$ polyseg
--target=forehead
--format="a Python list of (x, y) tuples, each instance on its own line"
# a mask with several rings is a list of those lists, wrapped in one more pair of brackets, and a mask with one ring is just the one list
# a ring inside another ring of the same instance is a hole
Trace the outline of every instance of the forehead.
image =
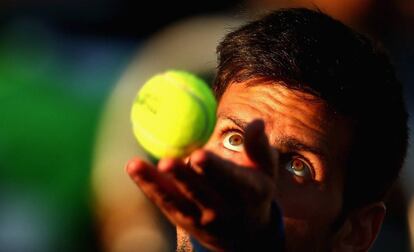
[[(266, 130), (269, 140), (272, 144), (278, 147), (283, 147), (281, 143), (282, 139), (290, 138), (299, 140), (299, 142), (316, 150), (325, 167), (334, 167), (343, 169), (350, 146), (351, 142), (351, 123), (345, 118), (335, 114), (329, 109), (326, 103), (314, 96), (300, 91), (290, 89), (277, 83), (250, 84), (251, 82), (231, 83), (221, 97), (218, 109), (218, 115), (219, 121), (229, 120), (227, 118), (235, 118), (243, 122), (249, 122), (257, 118), (261, 119), (265, 122)], [(332, 169), (326, 169), (320, 176), (327, 176)]]
[(305, 93), (301, 91), (290, 89), (283, 85), (278, 83), (274, 83), (266, 82), (257, 84), (253, 84), (249, 80), (248, 82), (232, 83), (228, 86), (221, 98), (218, 109), (218, 115), (234, 114), (235, 113), (241, 116), (253, 119), (259, 117), (264, 120), (266, 125), (269, 127), (273, 126), (300, 125), (313, 129), (315, 131), (321, 131), (330, 127), (330, 123), (332, 119), (336, 119), (334, 113), (329, 110), (325, 102), (311, 94)]

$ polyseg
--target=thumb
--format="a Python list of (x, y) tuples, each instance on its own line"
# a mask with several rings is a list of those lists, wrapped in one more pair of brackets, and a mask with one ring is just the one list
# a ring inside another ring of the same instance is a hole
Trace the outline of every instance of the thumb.
[(279, 157), (277, 149), (272, 149), (270, 145), (267, 137), (264, 131), (264, 123), (261, 119), (257, 119), (248, 124), (245, 131), (245, 140), (244, 146), (247, 157), (253, 162), (254, 166), (260, 169), (264, 172), (274, 178), (277, 167), (278, 155)]

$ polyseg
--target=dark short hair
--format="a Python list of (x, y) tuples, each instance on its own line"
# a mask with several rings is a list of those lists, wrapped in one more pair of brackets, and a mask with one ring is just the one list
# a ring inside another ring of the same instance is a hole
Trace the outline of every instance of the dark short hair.
[(282, 84), (289, 88), (303, 91), (314, 95), (324, 101), (334, 112), (349, 118), (355, 125), (353, 137), (345, 173), (344, 208), (352, 209), (383, 199), (398, 176), (406, 153), (408, 133), (407, 124), (407, 114), (403, 100), (401, 84), (398, 80), (386, 54), (380, 46), (336, 20), (320, 12), (299, 8), (278, 10), (245, 25), (227, 35), (217, 48), (219, 65), (213, 89), (219, 99), (231, 81), (237, 82), (258, 78)]

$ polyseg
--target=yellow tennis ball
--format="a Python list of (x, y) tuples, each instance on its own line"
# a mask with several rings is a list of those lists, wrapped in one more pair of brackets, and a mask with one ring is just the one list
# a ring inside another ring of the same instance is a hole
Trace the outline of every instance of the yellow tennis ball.
[(182, 157), (187, 155), (192, 151), (206, 143), (214, 129), (216, 118), (216, 110), (217, 104), (214, 96), (210, 88), (203, 80), (192, 74), (184, 71), (170, 70), (152, 77), (142, 86), (135, 99), (132, 107), (131, 116), (133, 128), (133, 132), (137, 140), (144, 149), (150, 154), (157, 159), (165, 157)]

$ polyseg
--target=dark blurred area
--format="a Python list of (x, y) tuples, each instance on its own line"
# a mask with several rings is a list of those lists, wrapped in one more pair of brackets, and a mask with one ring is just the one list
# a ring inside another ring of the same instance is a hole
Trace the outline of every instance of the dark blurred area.
[(220, 10), (231, 5), (235, 1), (209, 1), (202, 4), (180, 1), (116, 1), (112, 0), (70, 1), (23, 1), (0, 1), (0, 190), (0, 251), (14, 252), (27, 251), (101, 251), (91, 204), (90, 178), (93, 149), (99, 118), (107, 95), (130, 60), (134, 52), (144, 38), (172, 21), (202, 12)]
[(135, 39), (145, 37), (171, 22), (187, 17), (203, 13), (209, 13), (217, 11), (222, 11), (231, 8), (240, 3), (240, 0), (236, 0), (218, 1), (219, 0), (197, 2), (191, 1), (130, 1), (100, 0), (81, 1), (79, 0), (70, 1), (66, 0), (40, 0), (36, 1), (32, 0), (7, 0), (0, 3), (0, 21), (2, 25), (6, 23), (11, 19), (18, 17), (27, 16), (41, 20), (47, 23), (53, 28), (69, 34), (92, 36), (105, 36)]
[[(237, 12), (242, 6), (273, 8), (292, 6), (291, 1), (284, 0), (254, 1), (231, 0), (225, 1), (163, 1), (71, 0), (2, 0), (0, 4), (0, 252), (53, 251), (105, 251), (99, 234), (101, 226), (97, 224), (91, 189), (92, 169), (96, 150), (95, 145), (103, 114), (112, 109), (106, 103), (122, 76), (141, 48), (152, 36), (177, 21), (200, 15), (218, 13), (238, 16)], [(321, 10), (327, 12), (383, 41), (389, 50), (399, 75), (405, 86), (409, 110), (414, 111), (413, 71), (414, 57), (413, 35), (414, 5), (412, 0), (378, 1), (317, 1), (309, 5), (309, 1), (297, 1), (298, 6), (322, 6)], [(408, 162), (389, 209), (394, 219), (386, 219), (386, 225), (375, 251), (409, 251), (409, 225), (414, 226), (414, 217), (407, 213), (414, 190), (414, 172), (409, 169), (414, 163), (413, 153), (409, 151)], [(117, 191), (119, 186), (115, 182), (102, 180), (106, 191)], [(108, 128), (108, 131), (130, 131), (128, 121), (122, 127)], [(168, 36), (159, 36), (153, 41), (168, 43)], [(110, 168), (122, 170), (122, 164), (128, 160), (122, 157), (118, 166)], [(132, 82), (127, 90), (136, 90), (139, 84)], [(122, 110), (127, 114), (129, 108), (114, 109), (115, 113)], [(348, 8), (351, 2), (360, 8)], [(191, 48), (185, 48), (189, 54), (194, 53)], [(120, 100), (125, 100), (125, 96), (117, 94)], [(194, 42), (186, 40), (184, 47)], [(101, 145), (111, 145), (102, 139)], [(360, 15), (366, 8), (368, 15)], [(104, 152), (110, 159), (112, 153)], [(127, 193), (125, 199), (133, 197)], [(169, 61), (179, 60), (178, 56)], [(157, 65), (150, 70), (159, 69)]]

